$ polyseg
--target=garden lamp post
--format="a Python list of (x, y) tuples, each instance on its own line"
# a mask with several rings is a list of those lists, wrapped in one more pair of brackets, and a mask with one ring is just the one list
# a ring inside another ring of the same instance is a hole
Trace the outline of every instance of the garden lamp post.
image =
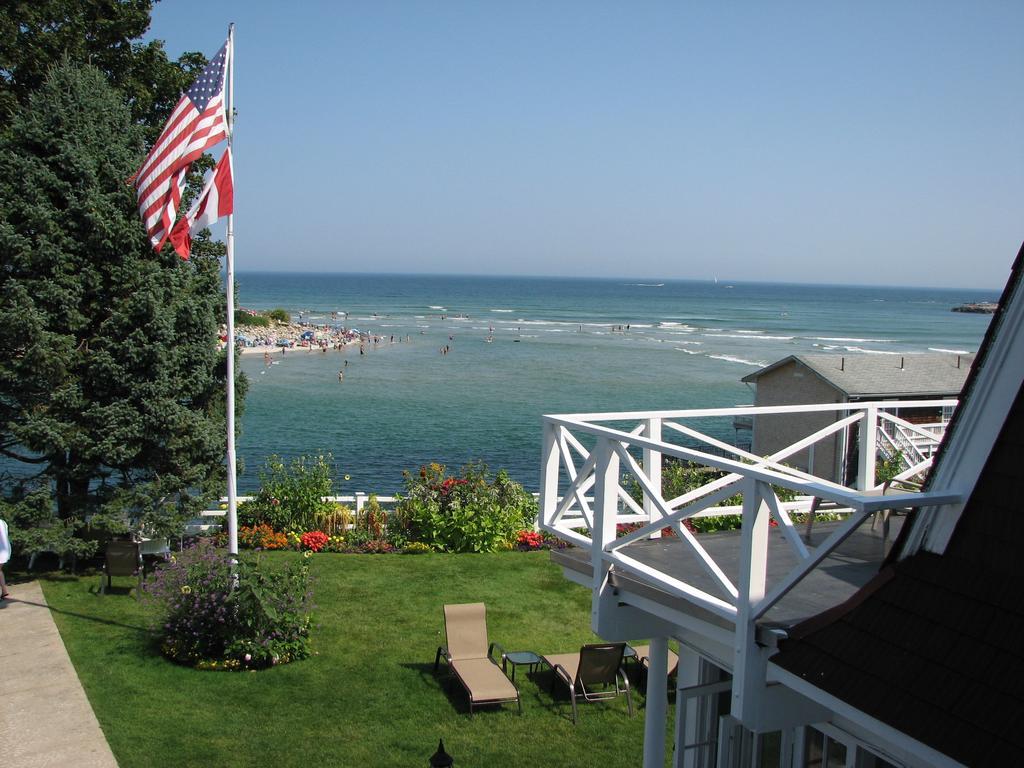
[(431, 768), (450, 768), (454, 762), (453, 758), (448, 754), (446, 752), (443, 745), (443, 740), (439, 739), (439, 743), (438, 748), (434, 755), (431, 756), (430, 763)]

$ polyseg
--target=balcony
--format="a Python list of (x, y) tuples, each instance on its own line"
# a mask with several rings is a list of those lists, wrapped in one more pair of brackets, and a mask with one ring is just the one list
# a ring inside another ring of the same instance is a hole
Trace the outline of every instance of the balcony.
[[(945, 425), (918, 426), (910, 422), (914, 409), (954, 408), (956, 400), (871, 402), (773, 407), (562, 415), (544, 417), (539, 526), (575, 547), (552, 555), (568, 578), (593, 588), (593, 630), (610, 640), (649, 636), (649, 626), (670, 627), (666, 634), (685, 637), (732, 674), (733, 713), (748, 727), (759, 731), (770, 726), (765, 712), (766, 660), (789, 627), (849, 598), (875, 575), (904, 518), (896, 516), (888, 543), (877, 525), (864, 524), (878, 512), (961, 502), (958, 494), (943, 492), (885, 492), (874, 476), (878, 459), (900, 456), (895, 479), (922, 479), (930, 468)], [(768, 456), (760, 456), (722, 440), (735, 423), (765, 415), (821, 424), (823, 413), (835, 420)], [(828, 441), (850, 452), (848, 465), (856, 467), (856, 480), (848, 487), (790, 465)], [(721, 471), (716, 479), (672, 499), (662, 496), (662, 465), (666, 456)], [(707, 534), (692, 533), (685, 521), (725, 514), (742, 515), (740, 530)], [(802, 525), (815, 498), (833, 513), (831, 521), (816, 523), (809, 537)], [(635, 529), (621, 536), (619, 524), (634, 524)]]

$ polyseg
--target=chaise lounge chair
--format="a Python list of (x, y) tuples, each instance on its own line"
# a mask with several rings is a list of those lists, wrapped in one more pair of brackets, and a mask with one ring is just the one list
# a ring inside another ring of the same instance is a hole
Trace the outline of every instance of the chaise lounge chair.
[(435, 658), (434, 669), (436, 674), (442, 655), (448, 664), (450, 670), (467, 692), (471, 717), (475, 706), (515, 701), (522, 715), (522, 707), (518, 689), (501, 670), (491, 656), (495, 643), (488, 645), (486, 624), (485, 607), (483, 603), (444, 605), (446, 645), (438, 648)]
[[(585, 701), (595, 701), (611, 699), (625, 691), (629, 716), (633, 715), (629, 683), (622, 669), (625, 642), (582, 645), (579, 653), (561, 654), (543, 656), (541, 660), (553, 670), (552, 693), (556, 682), (560, 681), (568, 686), (572, 703), (573, 723), (577, 723), (577, 696), (581, 696)], [(609, 690), (609, 686), (614, 686), (614, 690)]]

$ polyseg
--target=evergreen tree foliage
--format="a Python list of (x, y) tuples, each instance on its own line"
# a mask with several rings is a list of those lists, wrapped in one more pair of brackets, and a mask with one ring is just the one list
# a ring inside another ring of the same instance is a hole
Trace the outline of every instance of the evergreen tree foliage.
[(91, 65), (103, 72), (108, 82), (122, 92), (129, 103), (133, 120), (145, 128), (147, 141), (153, 141), (180, 96), (206, 62), (202, 54), (186, 53), (177, 63), (168, 60), (161, 41), (137, 42), (149, 27), (154, 0), (5, 0), (0, 9), (0, 130), (7, 128), (16, 109), (27, 104), (30, 96), (42, 86), (51, 67), (62, 62)]
[(36, 530), (21, 541), (26, 548), (86, 552), (89, 545), (70, 536), (90, 516), (92, 526), (115, 528), (114, 521), (133, 519), (148, 530), (169, 532), (197, 511), (202, 495), (219, 489), (223, 481), (225, 364), (214, 343), (226, 308), (220, 286), (219, 259), (224, 245), (197, 238), (191, 262), (181, 262), (169, 247), (157, 255), (149, 245), (136, 210), (133, 190), (126, 182), (143, 158), (145, 129), (134, 120), (122, 96), (98, 69), (65, 63), (57, 65), (0, 138), (0, 436), (0, 454), (28, 472), (3, 481), (6, 508), (0, 514)]

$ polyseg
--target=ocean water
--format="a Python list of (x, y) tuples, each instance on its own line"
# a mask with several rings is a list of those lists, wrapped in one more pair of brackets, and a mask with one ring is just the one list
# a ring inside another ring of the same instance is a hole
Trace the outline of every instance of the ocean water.
[(538, 488), (542, 414), (729, 406), (753, 403), (753, 391), (739, 379), (762, 366), (791, 354), (895, 355), (976, 351), (990, 317), (950, 312), (958, 303), (998, 299), (996, 291), (676, 281), (638, 283), (627, 280), (337, 274), (242, 273), (236, 275), (241, 306), (257, 309), (284, 308), (317, 324), (336, 323), (383, 336), (381, 345), (328, 352), (293, 350), (266, 366), (261, 355), (243, 355), (241, 367), (251, 381), (237, 450), (246, 467), (238, 479), (241, 492), (258, 488), (258, 472), (268, 455), (333, 454), (339, 476), (350, 475), (339, 490), (390, 493), (402, 488), (402, 473), (434, 460), (455, 468), (474, 458), (506, 470), (529, 489)]

